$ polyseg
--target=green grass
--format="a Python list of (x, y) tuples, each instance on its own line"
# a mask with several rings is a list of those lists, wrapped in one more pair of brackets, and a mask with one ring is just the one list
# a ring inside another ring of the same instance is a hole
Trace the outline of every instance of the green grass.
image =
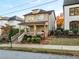
[(49, 38), (48, 43), (48, 44), (57, 45), (77, 45), (78, 47), (79, 43), (79, 38)]
[(47, 53), (52, 54), (65, 55), (78, 56), (79, 56), (79, 51), (73, 51), (65, 50), (61, 50), (49, 49), (39, 48), (41, 49), (35, 48), (11, 48), (7, 47), (9, 48), (6, 47), (2, 48), (4, 47), (1, 48), (0, 46), (0, 49), (4, 50), (8, 50), (19, 51), (29, 52), (38, 53)]

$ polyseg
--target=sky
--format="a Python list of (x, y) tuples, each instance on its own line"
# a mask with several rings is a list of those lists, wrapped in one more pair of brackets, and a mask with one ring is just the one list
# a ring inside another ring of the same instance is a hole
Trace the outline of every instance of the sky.
[[(35, 9), (39, 9), (50, 10), (55, 10), (55, 12), (56, 16), (63, 12), (63, 0), (58, 0), (54, 2), (51, 2), (51, 3), (40, 6), (35, 7), (31, 8), (28, 7), (30, 7), (34, 6), (45, 3), (46, 2), (53, 1), (55, 0), (0, 0), (0, 16), (8, 16), (9, 17), (17, 15), (18, 16), (23, 16), (23, 15), (28, 13), (32, 11), (31, 10)], [(14, 11), (17, 11), (20, 10), (22, 11), (16, 12)], [(21, 10), (23, 9), (27, 9), (26, 10)], [(30, 8), (28, 9), (26, 8)]]

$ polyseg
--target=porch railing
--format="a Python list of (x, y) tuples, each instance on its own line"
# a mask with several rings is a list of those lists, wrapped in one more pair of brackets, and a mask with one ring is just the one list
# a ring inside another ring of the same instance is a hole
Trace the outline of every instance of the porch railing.
[(27, 32), (22, 33), (18, 38), (18, 42), (21, 42), (23, 38), (26, 33)]
[(16, 40), (18, 38), (19, 34), (18, 32), (17, 34), (11, 37), (12, 42)]
[(15, 35), (11, 37), (11, 41), (14, 43), (17, 39), (18, 41), (18, 37), (23, 33), (19, 33), (15, 34)]

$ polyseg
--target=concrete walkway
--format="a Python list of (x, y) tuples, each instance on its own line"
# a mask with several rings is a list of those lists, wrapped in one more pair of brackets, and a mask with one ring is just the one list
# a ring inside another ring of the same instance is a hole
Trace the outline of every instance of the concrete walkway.
[[(12, 44), (13, 47), (17, 47), (28, 48), (39, 48), (52, 49), (65, 50), (66, 50), (79, 51), (79, 46), (72, 46), (60, 45), (47, 45), (35, 44)], [(0, 47), (10, 47), (12, 45), (10, 44), (0, 44)]]

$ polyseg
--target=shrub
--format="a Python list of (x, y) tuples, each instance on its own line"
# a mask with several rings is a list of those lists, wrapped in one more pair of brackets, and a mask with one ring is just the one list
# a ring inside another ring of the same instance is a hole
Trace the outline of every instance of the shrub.
[(11, 28), (10, 32), (9, 33), (10, 36), (13, 36), (19, 32), (19, 29)]
[(31, 42), (32, 38), (33, 37), (29, 35), (28, 37), (27, 35), (27, 42)]
[(56, 36), (60, 36), (64, 34), (63, 33), (61, 30), (56, 30), (55, 33)]
[(28, 41), (27, 40), (27, 35), (24, 35), (23, 40), (22, 38), (22, 42)]
[(78, 32), (78, 28), (77, 30), (76, 28), (72, 30), (74, 34), (77, 34)]
[(9, 41), (11, 42), (11, 37), (18, 33), (19, 31), (19, 29), (14, 28), (10, 28), (10, 30), (8, 36)]
[(40, 43), (41, 37), (39, 36), (33, 36), (32, 39), (32, 43)]
[(54, 31), (52, 30), (50, 31), (49, 31), (48, 35), (50, 36), (54, 34)]
[(69, 31), (70, 30), (64, 30), (64, 35), (68, 35)]
[(24, 35), (23, 40), (22, 38), (22, 43), (29, 42), (31, 42), (32, 38), (32, 36), (30, 36)]
[(41, 35), (35, 35), (40, 38), (41, 38)]
[(23, 40), (22, 42), (25, 43), (23, 42), (34, 43), (40, 43), (41, 38), (40, 35), (32, 36), (30, 36), (24, 35)]

